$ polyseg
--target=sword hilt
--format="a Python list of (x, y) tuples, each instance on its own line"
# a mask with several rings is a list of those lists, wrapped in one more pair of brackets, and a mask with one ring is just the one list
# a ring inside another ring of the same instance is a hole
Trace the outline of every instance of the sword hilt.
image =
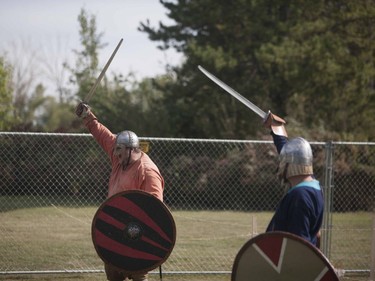
[(287, 134), (284, 124), (286, 124), (286, 121), (280, 117), (268, 111), (268, 113), (263, 122), (265, 127), (270, 128), (274, 134), (283, 136), (287, 137)]

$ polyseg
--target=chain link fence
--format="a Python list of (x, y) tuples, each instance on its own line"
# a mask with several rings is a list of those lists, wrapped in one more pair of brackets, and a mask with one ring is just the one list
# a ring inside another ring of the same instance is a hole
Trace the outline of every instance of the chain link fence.
[[(103, 264), (95, 252), (91, 238), (91, 225), (94, 214), (106, 197), (110, 168), (109, 159), (92, 137), (86, 134), (6, 133), (0, 133), (0, 273), (7, 274), (29, 272), (94, 272), (103, 270)], [(163, 265), (163, 271), (171, 273), (207, 273), (230, 274), (235, 256), (241, 247), (253, 236), (263, 232), (284, 192), (276, 177), (278, 157), (272, 141), (253, 141), (139, 138), (149, 145), (149, 155), (158, 166), (165, 180), (164, 203), (169, 207), (176, 222), (177, 234), (176, 244), (171, 255)], [(314, 155), (314, 173), (324, 188), (326, 209), (322, 231), (322, 250), (335, 267), (350, 272), (370, 272), (372, 265), (371, 247), (375, 248), (373, 226), (375, 194), (375, 143), (311, 142)]]

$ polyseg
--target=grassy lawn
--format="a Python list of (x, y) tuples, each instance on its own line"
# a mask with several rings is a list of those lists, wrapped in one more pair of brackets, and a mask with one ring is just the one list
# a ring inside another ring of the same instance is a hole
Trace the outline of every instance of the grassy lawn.
[[(29, 208), (14, 208), (0, 212), (0, 271), (38, 271), (61, 270), (99, 270), (103, 269), (102, 262), (96, 253), (91, 240), (91, 221), (98, 207), (67, 207), (53, 204), (48, 206)], [(256, 213), (224, 211), (171, 211), (176, 222), (177, 236), (176, 245), (170, 257), (163, 265), (163, 271), (168, 273), (163, 274), (163, 280), (230, 280), (230, 274), (196, 274), (192, 275), (180, 274), (169, 274), (169, 272), (202, 271), (230, 271), (235, 257), (241, 246), (253, 236), (264, 231), (272, 215), (271, 212)], [(372, 215), (367, 213), (349, 213), (345, 214), (334, 214), (333, 219), (331, 254), (330, 259), (333, 265), (338, 268), (351, 269), (369, 269), (371, 241)], [(73, 274), (40, 274), (0, 275), (0, 280), (105, 280), (104, 273), (93, 273)], [(368, 280), (368, 276), (349, 276), (342, 280)], [(156, 272), (150, 275), (150, 280), (161, 280)]]
[[(103, 273), (101, 274), (78, 274), (42, 275), (37, 275), (15, 276), (7, 276), (4, 280), (0, 275), (0, 280), (19, 281), (31, 281), (35, 280), (46, 281), (82, 281), (101, 281), (106, 280), (105, 274)], [(170, 275), (164, 274), (162, 279), (166, 281), (192, 281), (190, 280), (199, 281), (230, 281), (230, 275), (224, 275), (222, 274), (218, 275), (214, 274), (206, 275), (200, 275), (196, 274), (192, 275)], [(148, 279), (150, 281), (160, 281), (160, 278), (158, 274), (151, 274)]]

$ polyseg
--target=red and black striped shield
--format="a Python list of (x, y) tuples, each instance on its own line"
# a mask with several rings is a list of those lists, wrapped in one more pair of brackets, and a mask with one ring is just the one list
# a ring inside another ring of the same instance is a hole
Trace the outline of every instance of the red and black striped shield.
[(92, 224), (92, 239), (97, 253), (104, 262), (113, 266), (121, 271), (132, 273), (141, 272), (147, 272), (157, 267), (166, 261), (173, 249), (176, 237), (176, 230), (175, 223), (171, 214), (165, 204), (155, 197), (145, 192), (136, 190), (120, 192), (109, 198), (100, 206), (95, 215)]
[(300, 237), (286, 232), (268, 232), (259, 235), (251, 239), (241, 248), (236, 257), (233, 265), (231, 279), (232, 281), (269, 280), (287, 281), (296, 280), (336, 281), (340, 281), (334, 269), (328, 260), (319, 249)]

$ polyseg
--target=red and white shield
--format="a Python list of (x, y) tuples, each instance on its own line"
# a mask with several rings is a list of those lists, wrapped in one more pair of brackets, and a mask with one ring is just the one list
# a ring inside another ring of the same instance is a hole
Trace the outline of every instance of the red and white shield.
[(276, 281), (299, 281), (303, 280), (320, 281), (339, 281), (333, 267), (321, 251), (305, 240), (298, 236), (284, 232), (268, 232), (259, 235), (249, 240), (240, 250), (235, 259), (232, 271), (231, 281), (248, 281), (252, 280), (261, 281), (267, 281), (271, 280)]

